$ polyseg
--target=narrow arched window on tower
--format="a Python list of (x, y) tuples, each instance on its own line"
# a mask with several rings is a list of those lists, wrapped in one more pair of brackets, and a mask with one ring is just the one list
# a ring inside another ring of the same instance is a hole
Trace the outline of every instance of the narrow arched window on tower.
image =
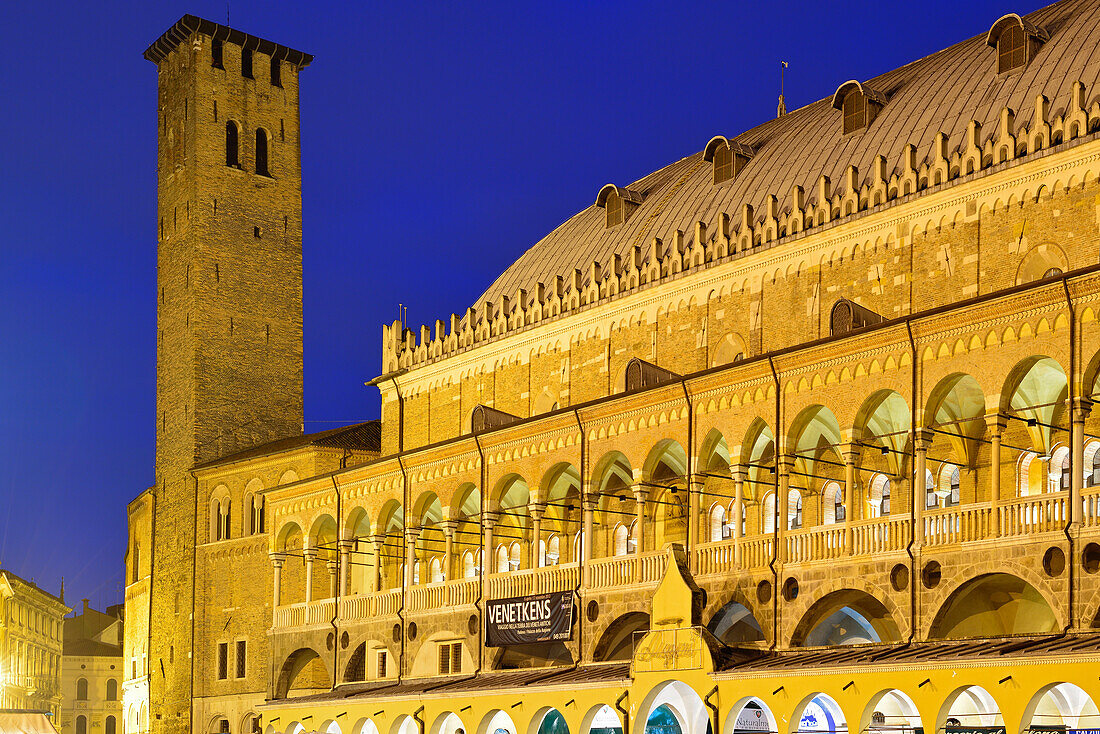
[(212, 65), (214, 68), (223, 69), (223, 44), (222, 40), (216, 38), (212, 40), (211, 49), (211, 55)]
[(274, 86), (281, 87), (281, 61), (276, 57), (272, 55), (270, 65), (270, 83)]
[(269, 176), (268, 157), (268, 136), (264, 129), (260, 128), (256, 130), (256, 149), (255, 153), (256, 173), (262, 175)]
[(237, 124), (231, 120), (226, 122), (226, 165), (232, 167), (239, 168), (239, 136)]

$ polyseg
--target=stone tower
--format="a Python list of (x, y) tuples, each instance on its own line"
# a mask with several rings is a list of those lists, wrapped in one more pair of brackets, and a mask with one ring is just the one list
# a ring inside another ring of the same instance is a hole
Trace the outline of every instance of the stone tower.
[(206, 515), (189, 469), (197, 464), (271, 440), (301, 434), (303, 413), (301, 198), (298, 74), (313, 58), (309, 55), (188, 14), (163, 34), (143, 55), (158, 66), (157, 345), (155, 496), (149, 606), (149, 720), (154, 732), (185, 732), (204, 725), (190, 720), (192, 684), (192, 616), (195, 595), (205, 593), (194, 587), (195, 544), (205, 541), (205, 524), (196, 528), (196, 519)]

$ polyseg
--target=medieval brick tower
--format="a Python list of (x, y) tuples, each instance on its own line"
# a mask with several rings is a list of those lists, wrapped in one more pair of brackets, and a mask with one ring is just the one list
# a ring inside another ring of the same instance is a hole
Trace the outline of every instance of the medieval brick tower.
[(154, 733), (190, 731), (194, 599), (209, 591), (195, 587), (195, 546), (206, 538), (191, 468), (195, 465), (266, 441), (301, 434), (303, 410), (301, 199), (298, 72), (310, 63), (312, 56), (191, 15), (182, 18), (146, 50), (144, 56), (158, 66), (157, 349), (155, 496), (150, 585), (148, 657), (150, 724)]

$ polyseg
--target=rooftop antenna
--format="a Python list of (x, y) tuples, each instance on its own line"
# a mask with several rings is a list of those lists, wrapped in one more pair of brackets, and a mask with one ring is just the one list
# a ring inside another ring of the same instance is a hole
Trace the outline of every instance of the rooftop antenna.
[(230, 25), (230, 4), (227, 0), (226, 5), (226, 25)]
[(787, 111), (785, 103), (784, 92), (785, 71), (789, 65), (787, 61), (781, 61), (780, 90), (777, 114), (777, 118), (787, 114)]

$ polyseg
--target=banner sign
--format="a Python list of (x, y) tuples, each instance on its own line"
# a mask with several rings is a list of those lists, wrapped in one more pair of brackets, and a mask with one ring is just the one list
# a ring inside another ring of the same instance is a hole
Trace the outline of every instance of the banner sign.
[(486, 604), (486, 645), (492, 647), (551, 642), (571, 639), (573, 610), (572, 591), (563, 591), (505, 599), (488, 600)]
[(945, 734), (1006, 734), (1006, 728), (1003, 726), (975, 726), (955, 725), (949, 724), (945, 726)]

